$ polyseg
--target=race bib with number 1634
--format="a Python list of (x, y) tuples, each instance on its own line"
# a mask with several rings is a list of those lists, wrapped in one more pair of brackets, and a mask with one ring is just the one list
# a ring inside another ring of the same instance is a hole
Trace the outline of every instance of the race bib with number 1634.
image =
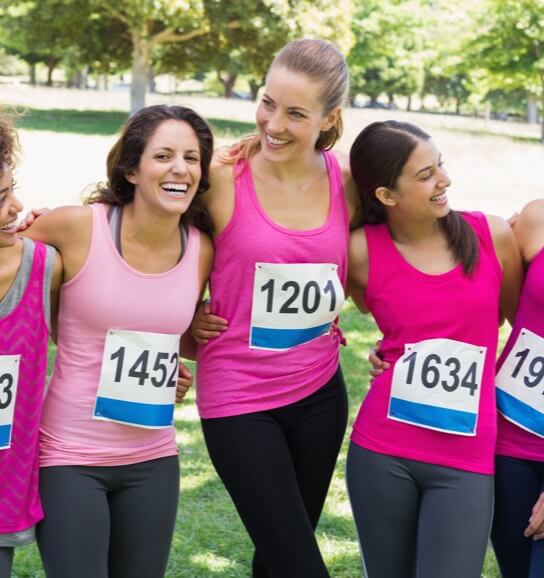
[(106, 337), (99, 385), (93, 415), (94, 419), (116, 422), (137, 427), (156, 429), (170, 427), (173, 423), (173, 419), (178, 372), (180, 335), (111, 329)]
[(338, 274), (338, 266), (334, 264), (318, 264), (314, 263), (288, 264), (256, 263), (252, 305), (249, 347), (254, 349), (285, 350), (306, 343), (327, 333), (342, 308), (345, 296)]
[(391, 419), (430, 429), (452, 434), (471, 436), (476, 435), (481, 384), (486, 352), (486, 348), (450, 339), (430, 339), (413, 344), (405, 344), (405, 354), (397, 360), (394, 367), (388, 416)]

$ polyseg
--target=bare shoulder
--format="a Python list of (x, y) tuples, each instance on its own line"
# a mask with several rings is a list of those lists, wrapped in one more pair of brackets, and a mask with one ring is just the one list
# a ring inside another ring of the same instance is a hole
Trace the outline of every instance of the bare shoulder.
[(368, 247), (365, 232), (363, 226), (354, 230), (350, 233), (349, 250), (350, 269), (353, 265), (355, 268), (367, 264), (368, 260)]
[(511, 262), (520, 260), (519, 249), (512, 229), (506, 220), (501, 217), (493, 215), (485, 215), (489, 224), (495, 251), (504, 268)]
[(513, 227), (514, 233), (525, 262), (530, 262), (533, 258), (544, 246), (544, 199), (537, 199), (527, 204), (522, 210)]
[(541, 227), (544, 225), (544, 199), (536, 199), (524, 206), (514, 226), (515, 228), (530, 227), (528, 228)]
[(348, 156), (343, 152), (334, 150), (334, 153), (341, 170), (344, 187), (344, 191), (349, 211), (350, 218), (350, 222), (354, 227), (357, 224), (360, 213), (360, 205), (359, 198), (355, 184), (352, 177)]
[(498, 239), (496, 240), (504, 239), (511, 236), (512, 233), (511, 228), (508, 223), (504, 218), (494, 215), (486, 215), (486, 217), (493, 239)]
[(206, 198), (211, 199), (224, 193), (225, 189), (233, 186), (234, 180), (234, 165), (224, 161), (225, 150), (219, 150), (214, 152), (211, 163), (209, 174), (210, 188), (205, 194)]
[(210, 189), (204, 194), (203, 199), (212, 218), (216, 234), (220, 234), (230, 221), (234, 210), (234, 165), (224, 161), (222, 157), (225, 153), (220, 150), (215, 152), (212, 161), (210, 169)]
[(214, 251), (213, 243), (209, 236), (202, 232), (200, 232), (200, 243), (199, 266), (199, 275), (201, 292), (203, 291), (210, 275), (213, 263)]

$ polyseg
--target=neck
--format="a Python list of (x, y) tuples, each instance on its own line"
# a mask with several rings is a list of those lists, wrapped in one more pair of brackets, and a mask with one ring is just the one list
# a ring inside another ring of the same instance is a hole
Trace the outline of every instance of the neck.
[(321, 152), (316, 150), (311, 150), (308, 154), (290, 161), (278, 162), (272, 162), (266, 159), (259, 150), (253, 158), (252, 168), (260, 173), (268, 176), (280, 181), (285, 182), (306, 181), (309, 175), (314, 175), (316, 171), (322, 167), (324, 162)]
[(422, 242), (445, 236), (437, 219), (416, 221), (408, 221), (401, 216), (403, 215), (388, 214), (388, 218), (387, 223), (392, 237), (397, 243), (406, 244), (413, 244)]
[(180, 219), (179, 215), (171, 215), (154, 213), (140, 203), (135, 201), (123, 207), (123, 236), (127, 239), (133, 240), (152, 249), (165, 247), (175, 238), (177, 239), (179, 235), (179, 223)]

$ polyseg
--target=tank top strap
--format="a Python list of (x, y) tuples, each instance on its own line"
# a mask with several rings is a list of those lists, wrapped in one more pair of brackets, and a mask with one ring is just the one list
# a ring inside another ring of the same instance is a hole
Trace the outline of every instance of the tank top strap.
[(21, 305), (30, 300), (36, 306), (36, 310), (43, 312), (44, 308), (43, 297), (43, 289), (47, 250), (45, 244), (34, 240), (34, 251), (31, 269), (25, 291), (19, 305)]
[(486, 215), (478, 211), (468, 212), (461, 212), (462, 216), (473, 229), (478, 237), (481, 252), (489, 259), (492, 265), (500, 276), (502, 276), (502, 269), (495, 251), (492, 235)]
[(330, 151), (323, 151), (328, 173), (331, 204), (330, 217), (331, 219), (335, 218), (337, 212), (339, 212), (341, 218), (346, 225), (347, 230), (349, 231), (349, 212), (345, 195), (342, 171), (335, 154)]

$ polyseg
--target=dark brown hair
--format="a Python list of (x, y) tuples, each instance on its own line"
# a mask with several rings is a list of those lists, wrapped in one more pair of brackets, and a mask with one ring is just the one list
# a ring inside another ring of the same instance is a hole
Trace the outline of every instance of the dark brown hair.
[[(387, 215), (385, 207), (376, 196), (376, 189), (380, 187), (394, 189), (403, 170), (418, 142), (430, 140), (430, 136), (417, 126), (409, 123), (390, 120), (382, 122), (374, 122), (363, 129), (355, 140), (350, 151), (350, 161), (351, 171), (358, 190), (361, 206), (362, 224), (377, 224), (387, 222)], [(458, 211), (450, 210), (447, 216), (438, 220), (445, 235), (456, 262), (461, 263), (466, 274), (471, 274), (477, 265), (479, 253), (477, 236), (472, 228)]]
[(5, 165), (12, 171), (14, 170), (17, 160), (17, 153), (19, 149), (19, 142), (17, 133), (12, 123), (11, 119), (8, 115), (4, 113), (0, 115), (0, 174), (3, 174)]
[(87, 203), (102, 203), (123, 206), (133, 201), (134, 195), (134, 185), (125, 178), (127, 174), (137, 169), (145, 147), (160, 124), (168, 120), (183, 121), (190, 125), (198, 138), (200, 150), (201, 177), (197, 192), (186, 213), (182, 215), (181, 220), (186, 225), (192, 225), (211, 235), (213, 229), (212, 221), (200, 195), (209, 188), (209, 169), (213, 151), (213, 137), (210, 127), (196, 112), (189, 108), (175, 105), (155, 105), (143, 108), (130, 118), (124, 126), (120, 137), (109, 152), (107, 159), (107, 184), (100, 185), (88, 196)]
[[(276, 67), (282, 67), (292, 72), (299, 73), (320, 84), (321, 88), (319, 99), (323, 107), (324, 115), (343, 105), (349, 91), (349, 73), (346, 61), (341, 52), (333, 45), (325, 40), (308, 38), (303, 38), (291, 41), (281, 49), (270, 66), (269, 71)], [(238, 142), (227, 152), (221, 155), (221, 159), (226, 162), (235, 162), (240, 159), (247, 159), (260, 149), (260, 140), (258, 135), (249, 135)], [(336, 123), (329, 130), (321, 132), (315, 144), (317, 150), (330, 150), (342, 135), (343, 127), (341, 113)]]

